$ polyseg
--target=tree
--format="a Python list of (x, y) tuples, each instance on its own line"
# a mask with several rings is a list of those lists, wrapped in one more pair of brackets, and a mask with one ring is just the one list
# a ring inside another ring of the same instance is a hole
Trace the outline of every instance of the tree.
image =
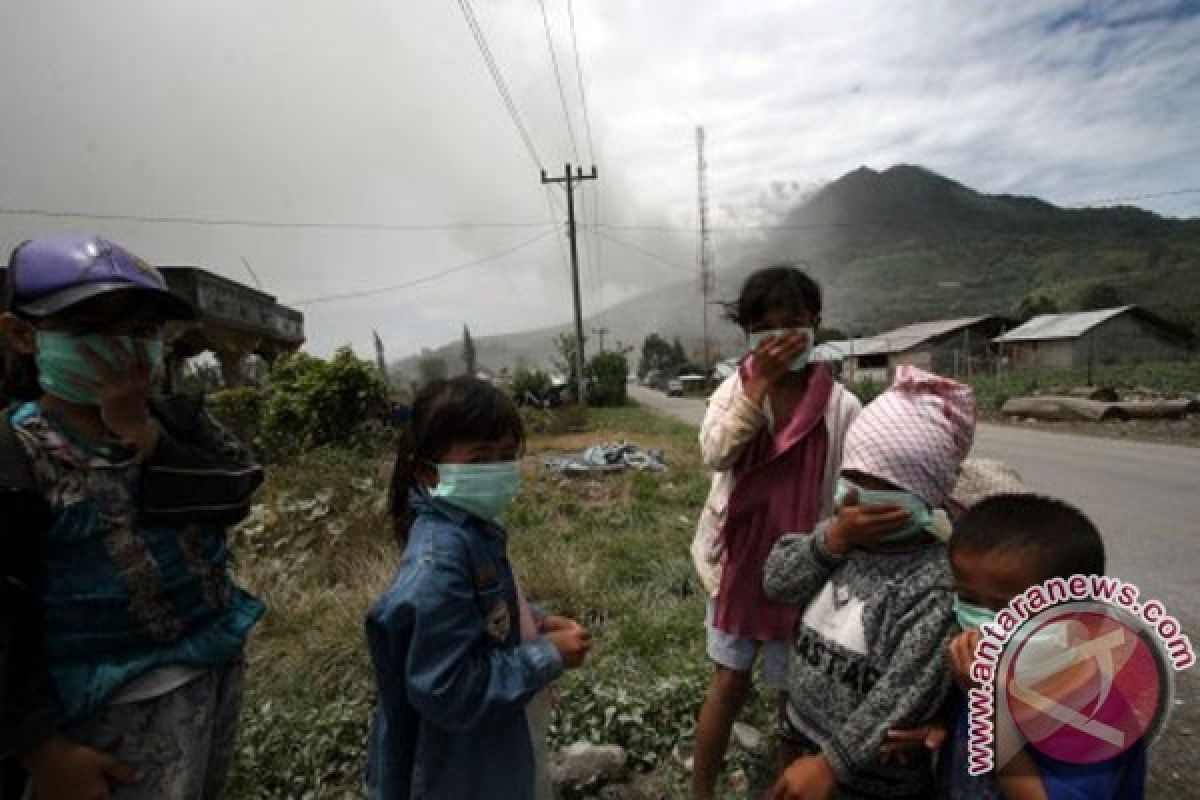
[(176, 390), (186, 394), (200, 395), (220, 390), (223, 386), (221, 372), (218, 365), (210, 361), (191, 359), (184, 364)]
[(381, 418), (387, 406), (387, 389), (375, 365), (357, 358), (349, 347), (343, 347), (328, 362), (301, 352), (278, 360), (271, 373), (271, 389), (263, 414), (263, 437), (274, 452), (288, 452), (300, 448), (327, 445), (350, 445), (357, 441), (369, 421)]
[(418, 381), (423, 386), (438, 380), (444, 380), (448, 375), (447, 365), (445, 359), (429, 350), (424, 350), (419, 358), (417, 363)]
[(621, 405), (626, 402), (626, 393), (629, 368), (625, 353), (614, 351), (607, 351), (592, 357), (587, 366), (587, 372), (590, 383), (588, 395), (588, 404), (595, 406), (610, 406)]
[(462, 351), (462, 359), (464, 363), (464, 374), (471, 377), (477, 376), (477, 360), (476, 348), (468, 328), (465, 324), (463, 328)]
[(638, 380), (643, 380), (650, 371), (655, 370), (665, 373), (672, 372), (677, 362), (673, 348), (668, 342), (656, 333), (650, 333), (643, 342), (638, 370)]
[(518, 405), (524, 405), (531, 402), (540, 403), (546, 392), (550, 388), (551, 382), (549, 376), (541, 370), (530, 370), (519, 367), (513, 373), (511, 384), (511, 392)]
[[(577, 348), (575, 335), (562, 333), (553, 341), (557, 356), (554, 366), (559, 372), (568, 378), (573, 390), (577, 382), (576, 357)], [(587, 337), (585, 335), (584, 344), (586, 348)]]
[(1116, 307), (1123, 304), (1119, 289), (1109, 284), (1097, 283), (1089, 286), (1081, 291), (1077, 299), (1077, 305), (1081, 311), (1099, 310)]
[(678, 336), (673, 338), (672, 349), (672, 355), (674, 359), (674, 365), (676, 369), (682, 368), (688, 361), (688, 357)]
[(1049, 295), (1040, 291), (1035, 291), (1029, 293), (1019, 301), (1015, 309), (1015, 314), (1020, 321), (1025, 322), (1039, 315), (1059, 313), (1059, 308), (1055, 300)]

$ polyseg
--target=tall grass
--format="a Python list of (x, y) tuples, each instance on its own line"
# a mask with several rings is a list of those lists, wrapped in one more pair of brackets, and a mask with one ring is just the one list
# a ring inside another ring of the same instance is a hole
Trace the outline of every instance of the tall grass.
[[(590, 410), (587, 433), (535, 434), (530, 438), (523, 491), (508, 515), (511, 559), (529, 597), (549, 610), (574, 617), (592, 628), (596, 644), (584, 669), (566, 674), (560, 682), (561, 700), (550, 732), (553, 747), (582, 740), (625, 745), (639, 769), (658, 768), (672, 796), (684, 796), (685, 774), (671, 753), (689, 738), (710, 670), (704, 652), (704, 596), (692, 572), (688, 548), (709, 479), (698, 459), (694, 428), (630, 407)], [(273, 470), (255, 516), (236, 534), (242, 580), (272, 608), (251, 644), (247, 699), (231, 790), (233, 798), (358, 797), (373, 690), (362, 630), (364, 613), (389, 583), (397, 558), (385, 507), (386, 459), (321, 449)], [(541, 454), (624, 438), (664, 452), (670, 465), (666, 473), (625, 473), (596, 479), (560, 478), (542, 468)], [(760, 697), (750, 712), (750, 719), (766, 726), (772, 699)], [(770, 769), (739, 754), (733, 759), (753, 772)]]

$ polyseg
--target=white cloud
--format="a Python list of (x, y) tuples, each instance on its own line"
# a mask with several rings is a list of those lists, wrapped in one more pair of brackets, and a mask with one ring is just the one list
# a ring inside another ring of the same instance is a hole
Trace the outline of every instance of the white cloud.
[[(693, 125), (707, 125), (714, 209), (755, 202), (772, 180), (811, 185), (864, 164), (920, 163), (981, 190), (1033, 194), (1061, 203), (1200, 186), (1196, 108), (1200, 108), (1200, 13), (1187, 3), (1117, 4), (738, 2), (574, 0), (602, 182), (582, 189), (587, 204), (600, 188), (605, 221), (691, 224), (695, 206)], [(233, 218), (401, 223), (550, 220), (554, 215), (455, 4), (431, 0), (329, 4), (310, 0), (192, 3), (180, 0), (48, 0), (0, 7), (0, 205)], [(242, 280), (246, 255), (274, 293), (287, 300), (400, 283), (514, 245), (537, 230), (388, 233), (288, 231), (97, 223), (100, 229), (160, 262), (197, 263)], [(571, 309), (561, 250), (548, 239), (508, 259), (421, 288), (307, 309), (312, 348), (322, 353), (347, 340), (366, 353), (375, 327), (397, 354), (455, 338), (465, 320), (478, 335), (564, 321)], [(475, 7), (540, 155), (552, 172), (571, 159), (537, 5), (523, 0), (476, 0)], [(585, 270), (587, 306), (619, 300), (640, 288), (687, 276), (609, 244), (601, 271)], [(563, 0), (547, 0), (580, 149), (585, 147)], [(686, 235), (625, 232), (622, 237), (685, 265), (694, 259), (694, 241)], [(0, 216), (0, 245), (76, 223)], [(1186, 195), (1144, 201), (1165, 214), (1196, 215), (1200, 196)]]

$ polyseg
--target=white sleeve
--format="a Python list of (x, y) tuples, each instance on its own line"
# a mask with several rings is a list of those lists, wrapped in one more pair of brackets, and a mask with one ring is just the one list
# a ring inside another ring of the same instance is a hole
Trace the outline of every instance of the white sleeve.
[(703, 463), (711, 469), (724, 472), (732, 467), (744, 448), (764, 424), (766, 417), (762, 410), (754, 405), (742, 390), (740, 376), (735, 373), (725, 380), (710, 398), (708, 408), (700, 430), (699, 438)]

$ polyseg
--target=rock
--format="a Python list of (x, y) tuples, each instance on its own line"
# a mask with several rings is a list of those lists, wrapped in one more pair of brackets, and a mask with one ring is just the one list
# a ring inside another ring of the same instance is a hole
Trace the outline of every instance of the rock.
[(652, 772), (636, 777), (628, 786), (620, 787), (619, 796), (621, 800), (662, 800), (672, 795), (670, 782), (666, 776), (658, 772)]
[(628, 759), (626, 751), (621, 747), (614, 745), (596, 745), (586, 742), (577, 742), (560, 750), (554, 758), (554, 762), (550, 768), (551, 779), (556, 787), (603, 784), (619, 782), (624, 776), (626, 763)]
[(688, 773), (692, 772), (694, 764), (693, 745), (680, 742), (675, 745), (672, 750), (672, 755), (676, 762)]
[(761, 755), (765, 753), (767, 748), (766, 737), (759, 730), (748, 724), (741, 722), (735, 722), (732, 731), (732, 736), (737, 745), (751, 755)]
[(748, 796), (750, 787), (749, 779), (744, 769), (738, 768), (728, 775), (728, 786), (731, 793), (737, 797), (743, 797)]

